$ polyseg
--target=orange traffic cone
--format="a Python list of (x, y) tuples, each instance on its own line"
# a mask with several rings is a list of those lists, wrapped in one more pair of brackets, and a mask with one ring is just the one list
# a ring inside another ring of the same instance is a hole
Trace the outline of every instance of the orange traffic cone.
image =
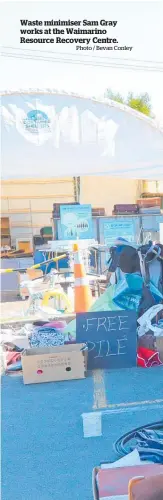
[(92, 302), (92, 298), (91, 293), (89, 286), (89, 281), (86, 275), (84, 266), (82, 258), (80, 253), (78, 244), (76, 242), (73, 246), (74, 256), (74, 277), (75, 281), (74, 286), (74, 304), (75, 312), (78, 313), (83, 313), (88, 311), (91, 306)]

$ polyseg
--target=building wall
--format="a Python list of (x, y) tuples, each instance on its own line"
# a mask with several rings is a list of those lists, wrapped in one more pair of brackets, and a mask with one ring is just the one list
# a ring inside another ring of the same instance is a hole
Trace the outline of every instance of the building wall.
[(113, 208), (115, 204), (129, 204), (136, 203), (137, 199), (141, 193), (141, 182), (134, 180), (110, 178), (111, 177), (105, 176), (98, 177), (92, 176), (86, 177), (81, 177), (81, 203), (91, 203), (93, 207), (104, 207), (107, 215), (111, 215)]
[(30, 180), (2, 181), (1, 199), (1, 209), (2, 217), (9, 216), (10, 224), (11, 243), (15, 246), (17, 239), (32, 239), (34, 235), (39, 235), (41, 227), (52, 225), (52, 217), (53, 203), (73, 202), (75, 197), (74, 184), (73, 177), (68, 178), (56, 179), (48, 179)]
[[(9, 216), (10, 222), (10, 230), (12, 245), (15, 245), (17, 239), (32, 239), (34, 235), (39, 234), (41, 227), (51, 225), (53, 203), (75, 202), (75, 198), (74, 181), (72, 177), (59, 179), (49, 179), (10, 181), (2, 181), (2, 216)], [(81, 190), (80, 203), (89, 203), (94, 207), (101, 207), (105, 209), (107, 215), (111, 215), (114, 204), (121, 203), (135, 203), (141, 192), (141, 187), (140, 182), (133, 180), (124, 180), (112, 178), (105, 176), (83, 176), (81, 179)]]
[(144, 192), (146, 192), (150, 194), (154, 194), (153, 193), (160, 195), (163, 195), (163, 181), (144, 181), (143, 186), (144, 188)]

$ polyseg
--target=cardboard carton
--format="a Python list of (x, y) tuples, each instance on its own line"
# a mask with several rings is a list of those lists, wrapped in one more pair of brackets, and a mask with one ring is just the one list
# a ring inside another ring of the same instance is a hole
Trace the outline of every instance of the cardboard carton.
[(25, 350), (22, 354), (22, 364), (24, 384), (31, 384), (58, 381), (77, 379), (81, 379), (85, 378), (87, 367), (87, 348), (85, 344), (73, 344), (69, 345), (58, 346), (60, 347), (29, 349)]
[(100, 467), (94, 467), (94, 468), (92, 472), (92, 482), (93, 498), (95, 500), (99, 500), (99, 495), (98, 488), (97, 484), (96, 477), (100, 469)]
[[(94, 467), (92, 475), (92, 480), (93, 496), (94, 500), (107, 500), (115, 498), (128, 498), (128, 485), (130, 480), (134, 477), (143, 477), (147, 478), (158, 475), (163, 474), (163, 465), (159, 464), (140, 464), (142, 465), (121, 467), (109, 469), (102, 469), (99, 467)], [(97, 473), (98, 475), (98, 487), (97, 484)]]
[(158, 352), (159, 352), (159, 356), (162, 363), (163, 361), (163, 336), (159, 337), (157, 337), (156, 340), (156, 346), (155, 346)]

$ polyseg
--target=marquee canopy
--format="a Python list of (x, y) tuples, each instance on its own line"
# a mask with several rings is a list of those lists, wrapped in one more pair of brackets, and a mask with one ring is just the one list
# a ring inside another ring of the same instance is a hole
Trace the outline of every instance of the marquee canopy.
[(128, 107), (110, 100), (97, 100), (63, 92), (39, 90), (21, 91), (2, 93), (1, 157), (2, 161), (2, 179), (9, 179), (46, 177), (90, 175), (95, 174), (140, 179), (163, 179), (163, 132), (152, 119), (145, 116)]

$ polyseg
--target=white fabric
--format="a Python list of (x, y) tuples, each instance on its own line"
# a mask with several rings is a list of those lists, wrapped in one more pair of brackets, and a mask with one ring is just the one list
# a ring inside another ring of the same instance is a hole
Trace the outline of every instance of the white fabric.
[(115, 496), (104, 497), (100, 497), (100, 499), (98, 500), (129, 500), (129, 499), (128, 495), (117, 495), (119, 496), (115, 495), (117, 496), (113, 495)]
[[(101, 465), (101, 469), (112, 469), (122, 467), (130, 466), (134, 466), (141, 465), (142, 463), (138, 452), (135, 448), (132, 452), (112, 463), (102, 464)], [(144, 462), (143, 463), (144, 465)]]
[(152, 320), (159, 312), (163, 310), (163, 306), (162, 304), (158, 304), (153, 306), (144, 313), (138, 320), (140, 327), (138, 327), (138, 334), (139, 336), (143, 336), (144, 334), (150, 330), (153, 331), (154, 335), (158, 337), (163, 336), (163, 329), (152, 325)]

